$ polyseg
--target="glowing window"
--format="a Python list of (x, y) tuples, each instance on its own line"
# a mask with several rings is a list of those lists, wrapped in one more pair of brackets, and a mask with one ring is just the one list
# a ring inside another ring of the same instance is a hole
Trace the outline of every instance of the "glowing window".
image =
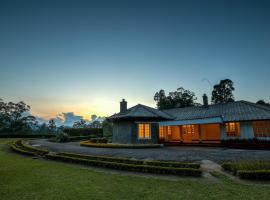
[(168, 135), (171, 135), (172, 134), (172, 130), (170, 126), (168, 126)]
[(183, 127), (183, 134), (194, 134), (195, 132), (195, 126), (193, 125), (183, 125), (182, 129)]
[(270, 137), (270, 121), (256, 121), (252, 122), (253, 129), (255, 137)]
[(164, 132), (163, 127), (159, 127), (159, 138), (164, 138)]
[(227, 136), (232, 137), (239, 137), (240, 135), (240, 123), (238, 122), (230, 122), (225, 124), (226, 128), (226, 130)]
[(150, 124), (138, 124), (138, 138), (141, 139), (150, 139)]

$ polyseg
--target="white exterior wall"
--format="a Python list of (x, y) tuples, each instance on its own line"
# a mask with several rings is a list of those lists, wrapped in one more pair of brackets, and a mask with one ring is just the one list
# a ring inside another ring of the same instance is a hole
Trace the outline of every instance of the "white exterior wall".
[(252, 122), (250, 121), (246, 122), (240, 122), (240, 139), (252, 139), (254, 138), (254, 134), (252, 124)]
[(240, 122), (240, 137), (229, 137), (227, 136), (225, 123), (221, 124), (221, 138), (222, 140), (233, 139), (253, 139), (254, 137), (253, 129), (252, 126), (252, 122), (250, 121), (248, 122)]

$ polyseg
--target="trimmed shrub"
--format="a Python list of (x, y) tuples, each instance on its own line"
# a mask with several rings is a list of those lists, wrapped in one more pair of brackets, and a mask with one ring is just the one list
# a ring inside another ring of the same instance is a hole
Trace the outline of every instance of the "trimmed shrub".
[(197, 169), (187, 168), (183, 168), (163, 167), (144, 165), (140, 165), (121, 163), (109, 162), (103, 161), (93, 160), (78, 158), (74, 158), (66, 156), (48, 154), (44, 156), (49, 159), (56, 160), (73, 163), (88, 165), (93, 166), (109, 168), (113, 169), (130, 171), (139, 172), (151, 173), (164, 174), (169, 174), (187, 176), (201, 176), (201, 170)]
[(35, 156), (35, 153), (28, 151), (24, 150), (16, 145), (15, 141), (14, 143), (11, 143), (10, 146), (11, 149), (16, 152), (19, 153), (32, 156)]
[[(268, 173), (270, 174), (270, 162), (268, 161), (240, 161), (236, 162), (231, 162), (222, 164), (222, 168), (227, 171), (232, 172), (233, 175), (237, 175), (241, 178), (250, 179), (260, 179), (260, 178), (265, 180), (270, 178), (266, 178), (269, 176)], [(265, 178), (263, 177), (264, 175), (265, 173)]]
[(0, 134), (0, 138), (48, 138), (55, 137), (55, 135), (53, 134)]
[(66, 133), (70, 136), (72, 137), (73, 136), (88, 136), (90, 135), (96, 137), (102, 137), (103, 132), (102, 128), (65, 128), (64, 131)]
[(90, 141), (83, 141), (79, 143), (81, 144), (79, 145), (88, 147), (105, 148), (136, 148), (134, 149), (139, 148), (159, 148), (163, 146), (159, 144), (120, 144), (104, 143), (94, 143)]
[(89, 141), (93, 143), (107, 143), (108, 141), (108, 139), (104, 137), (100, 138), (91, 138)]
[(258, 180), (270, 180), (270, 170), (239, 170), (237, 173), (238, 176), (243, 179)]
[(76, 158), (88, 159), (93, 160), (97, 160), (111, 162), (121, 163), (132, 164), (141, 165), (160, 166), (167, 167), (186, 168), (200, 169), (200, 164), (196, 163), (191, 163), (177, 162), (159, 161), (148, 161), (136, 159), (122, 158), (118, 157), (102, 156), (86, 155), (82, 154), (66, 153), (58, 153), (58, 155), (63, 156), (71, 157)]
[[(33, 147), (27, 144), (27, 142), (22, 140), (19, 140), (13, 143), (17, 149), (15, 150), (19, 151), (20, 150), (21, 152), (27, 152), (31, 155), (40, 155), (42, 156), (49, 153), (49, 151), (47, 150), (45, 150)], [(26, 154), (28, 153), (24, 153)]]

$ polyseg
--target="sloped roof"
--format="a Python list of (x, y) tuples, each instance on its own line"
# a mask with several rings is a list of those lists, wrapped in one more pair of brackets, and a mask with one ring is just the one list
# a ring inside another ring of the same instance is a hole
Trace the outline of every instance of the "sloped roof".
[(136, 118), (155, 118), (162, 119), (171, 120), (175, 117), (173, 117), (168, 114), (156, 109), (140, 104), (137, 105), (126, 110), (128, 111), (121, 113), (119, 113), (115, 114), (107, 118), (110, 119), (117, 119)]
[(198, 119), (218, 117), (222, 117), (224, 122), (233, 121), (240, 121), (259, 120), (263, 120), (270, 119), (270, 107), (257, 104), (245, 101), (235, 101), (237, 102), (224, 103), (220, 104), (210, 105), (207, 107), (202, 106), (194, 107), (190, 107), (170, 109), (162, 110), (164, 112), (174, 117), (174, 120), (185, 120)]

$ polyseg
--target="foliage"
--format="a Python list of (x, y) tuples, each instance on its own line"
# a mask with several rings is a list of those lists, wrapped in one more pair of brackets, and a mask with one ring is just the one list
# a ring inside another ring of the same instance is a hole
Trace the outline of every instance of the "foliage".
[(168, 199), (172, 200), (181, 199), (217, 199), (221, 200), (230, 199), (252, 199), (269, 200), (269, 185), (264, 184), (246, 183), (235, 181), (234, 179), (217, 177), (217, 181), (213, 182), (206, 178), (182, 178), (178, 179), (147, 176), (135, 176), (132, 174), (127, 174), (123, 175), (118, 173), (108, 173), (91, 170), (83, 170), (79, 167), (76, 167), (56, 162), (47, 162), (17, 155), (5, 151), (6, 144), (12, 141), (12, 139), (0, 139), (0, 172), (2, 184), (0, 188), (1, 200), (11, 200), (24, 199), (35, 199), (42, 200), (55, 199), (59, 200), (72, 199), (98, 199), (102, 200), (109, 199), (124, 199), (129, 200), (133, 199), (158, 200)]
[(70, 138), (69, 140), (69, 135), (66, 133), (62, 132), (57, 134), (55, 139), (57, 143), (58, 142), (60, 143), (69, 142)]
[(223, 163), (222, 166), (223, 169), (229, 171), (233, 173), (233, 175), (237, 175), (241, 178), (250, 179), (262, 179), (266, 180), (266, 179), (270, 180), (270, 162), (268, 161), (234, 161), (236, 162), (231, 162)]
[(238, 176), (243, 179), (258, 180), (270, 180), (270, 170), (239, 170), (237, 173)]
[(214, 104), (223, 103), (232, 102), (234, 101), (234, 97), (232, 92), (236, 89), (233, 86), (233, 81), (229, 79), (223, 79), (225, 80), (221, 80), (219, 84), (214, 85), (212, 93), (212, 103)]
[(113, 128), (113, 124), (107, 120), (105, 120), (102, 122), (103, 136), (103, 137), (110, 138), (112, 137)]
[(270, 103), (268, 103), (263, 100), (259, 100), (255, 103), (257, 104), (265, 106), (270, 106)]
[(81, 119), (79, 120), (81, 121), (74, 122), (73, 127), (74, 128), (87, 128), (87, 125), (85, 120)]
[(81, 144), (79, 145), (89, 147), (106, 148), (135, 148), (133, 149), (140, 148), (159, 148), (162, 146), (159, 144), (120, 144), (104, 143), (96, 143), (89, 141), (83, 141), (79, 143)]
[(55, 122), (55, 120), (54, 119), (50, 119), (48, 125), (48, 129), (49, 133), (54, 134), (56, 133), (57, 129)]
[(185, 89), (182, 87), (181, 87), (176, 90), (177, 91), (170, 92), (168, 96), (167, 97), (164, 90), (160, 90), (160, 91), (155, 93), (154, 98), (154, 99), (157, 103), (158, 110), (159, 109), (180, 108), (194, 106), (196, 106), (197, 105), (196, 100), (195, 93)]
[(160, 166), (167, 167), (186, 168), (200, 169), (200, 164), (196, 163), (176, 162), (168, 161), (148, 161), (139, 159), (127, 158), (118, 157), (106, 156), (100, 156), (80, 154), (68, 153), (58, 153), (58, 155), (61, 155), (71, 157), (87, 159), (93, 160), (97, 160), (111, 162), (123, 163), (130, 164), (143, 165)]
[(107, 143), (108, 141), (108, 139), (104, 137), (100, 138), (93, 138), (89, 139), (90, 142), (95, 143)]
[(28, 113), (30, 109), (30, 106), (26, 105), (23, 101), (17, 103), (9, 102), (7, 103), (3, 102), (0, 98), (0, 132), (11, 133), (17, 133), (21, 132), (27, 133), (31, 132), (33, 128), (37, 126), (37, 122), (34, 116), (29, 115)]
[(56, 160), (73, 163), (88, 165), (93, 166), (102, 167), (121, 170), (131, 171), (148, 173), (165, 174), (170, 174), (184, 176), (201, 176), (202, 172), (202, 171), (198, 169), (188, 168), (184, 168), (164, 167), (156, 166), (144, 165), (140, 165), (121, 163), (111, 162), (95, 160), (92, 160), (80, 158), (58, 155), (57, 155), (48, 154), (44, 156), (49, 159)]
[(101, 137), (102, 135), (102, 129), (100, 128), (65, 128), (64, 131), (66, 133), (70, 136), (90, 136), (90, 135), (94, 137)]

